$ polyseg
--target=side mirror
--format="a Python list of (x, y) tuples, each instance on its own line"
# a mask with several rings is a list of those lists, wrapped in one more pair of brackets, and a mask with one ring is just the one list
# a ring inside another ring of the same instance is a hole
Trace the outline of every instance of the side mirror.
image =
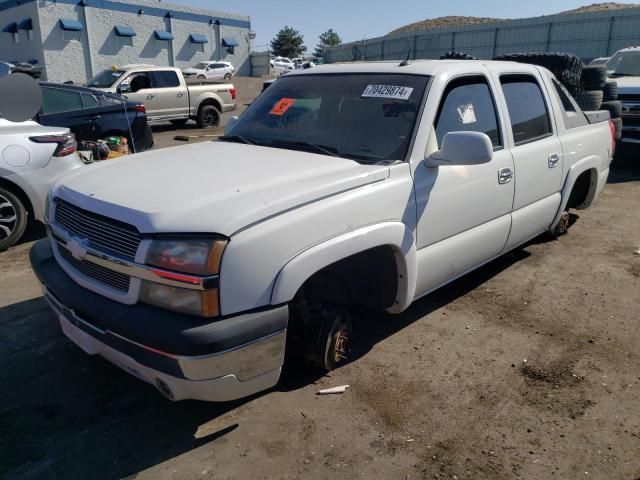
[(234, 116), (230, 117), (225, 127), (224, 134), (227, 135), (232, 127), (239, 118), (238, 116)]
[(443, 140), (441, 149), (425, 159), (425, 163), (427, 167), (432, 167), (452, 165), (476, 165), (490, 162), (493, 157), (493, 147), (490, 138), (484, 133), (468, 131), (462, 131), (460, 132), (450, 132), (446, 134)]
[(122, 83), (124, 84), (120, 84), (117, 88), (117, 92), (121, 94), (126, 93), (130, 93), (131, 91), (131, 85), (126, 83)]

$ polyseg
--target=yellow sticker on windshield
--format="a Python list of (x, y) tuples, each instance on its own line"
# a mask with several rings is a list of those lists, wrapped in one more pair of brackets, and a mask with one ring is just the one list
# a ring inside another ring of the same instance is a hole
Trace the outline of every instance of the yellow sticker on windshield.
[(285, 98), (280, 99), (276, 104), (270, 112), (271, 115), (275, 115), (280, 116), (284, 115), (287, 111), (296, 101), (295, 99)]

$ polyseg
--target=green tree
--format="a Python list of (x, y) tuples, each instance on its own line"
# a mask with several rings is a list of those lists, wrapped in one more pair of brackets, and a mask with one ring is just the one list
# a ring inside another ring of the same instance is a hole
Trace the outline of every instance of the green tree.
[(298, 31), (290, 27), (286, 26), (280, 30), (274, 39), (270, 43), (272, 55), (291, 58), (298, 57), (307, 50), (307, 47), (303, 45), (303, 36)]
[(323, 57), (325, 48), (328, 47), (340, 45), (342, 41), (339, 35), (331, 29), (330, 29), (325, 32), (319, 36), (319, 42), (315, 49), (314, 54), (315, 57)]

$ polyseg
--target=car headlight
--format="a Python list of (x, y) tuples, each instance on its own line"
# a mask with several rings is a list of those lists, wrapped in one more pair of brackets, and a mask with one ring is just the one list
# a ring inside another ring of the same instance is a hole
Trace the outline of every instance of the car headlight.
[[(182, 288), (174, 285), (167, 285), (150, 281), (143, 281), (140, 296), (142, 302), (168, 309), (188, 314), (206, 317), (214, 317), (219, 315), (219, 308), (218, 283), (216, 278), (212, 279), (211, 288), (207, 287), (207, 277), (219, 274), (222, 255), (227, 243), (226, 240), (214, 238), (181, 238), (169, 239), (156, 239), (152, 241), (146, 256), (145, 264), (163, 269), (162, 271), (155, 272), (159, 277), (192, 285), (201, 283), (205, 289)], [(174, 274), (167, 271), (180, 272)]]
[(205, 317), (214, 317), (219, 315), (219, 304), (218, 289), (204, 290), (194, 290), (164, 285), (148, 281), (143, 281), (140, 296), (140, 300), (145, 303), (167, 309), (187, 314)]
[(213, 275), (219, 273), (219, 269), (223, 251), (227, 243), (226, 240), (204, 238), (200, 239), (158, 239), (152, 241), (147, 254), (145, 264), (179, 272), (200, 275)]

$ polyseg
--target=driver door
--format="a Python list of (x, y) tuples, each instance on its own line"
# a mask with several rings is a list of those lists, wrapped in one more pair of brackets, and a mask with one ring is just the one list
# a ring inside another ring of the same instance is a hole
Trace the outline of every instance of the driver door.
[(500, 254), (505, 247), (511, 224), (511, 213), (514, 196), (514, 183), (512, 179), (514, 164), (510, 151), (505, 148), (504, 126), (499, 116), (490, 81), (483, 75), (454, 78), (445, 87), (432, 131), (430, 142), (435, 141), (441, 147), (444, 136), (449, 132), (462, 131), (474, 131), (487, 134), (491, 140), (494, 148), (493, 157), (489, 163), (476, 165), (427, 167), (423, 161), (415, 168), (414, 183), (417, 211), (417, 239), (419, 272), (416, 291), (418, 297), (459, 276)]
[(153, 89), (149, 72), (136, 72), (127, 76), (120, 84), (120, 86), (129, 85), (131, 89), (130, 91), (123, 94), (127, 99), (129, 101), (144, 104), (149, 117), (157, 115), (157, 109), (155, 106), (155, 100), (157, 93), (156, 87)]

